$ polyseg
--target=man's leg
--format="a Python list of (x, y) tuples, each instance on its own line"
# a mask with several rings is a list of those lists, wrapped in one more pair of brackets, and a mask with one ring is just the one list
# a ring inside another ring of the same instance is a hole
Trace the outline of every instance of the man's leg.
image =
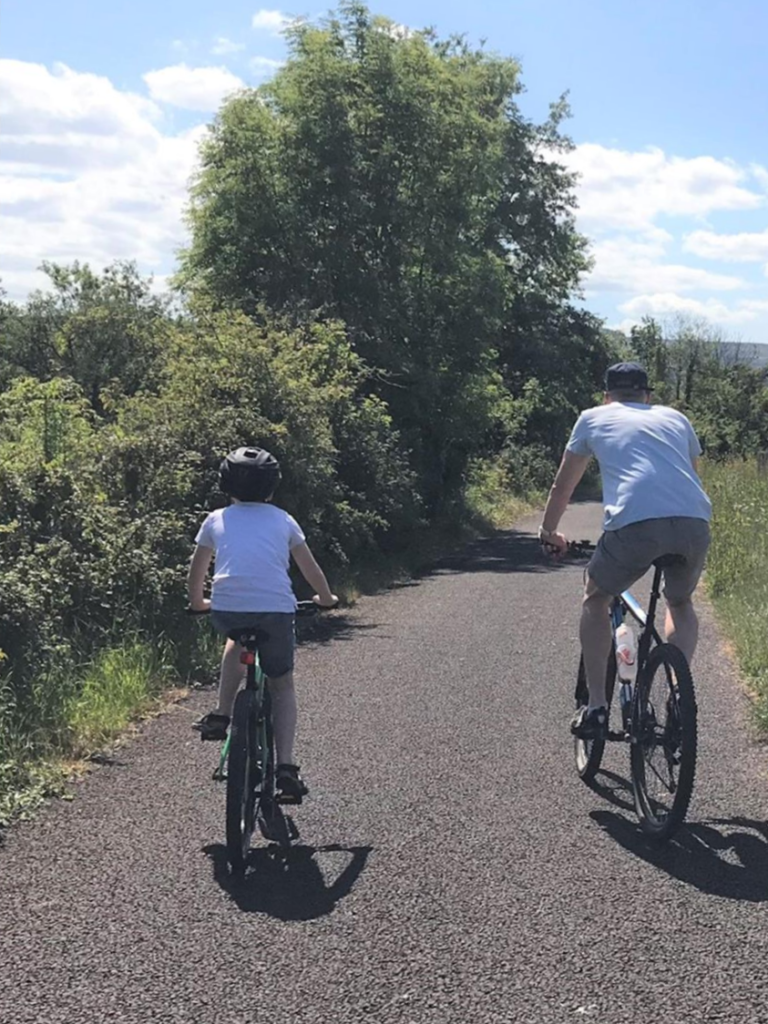
[(665, 634), (668, 642), (675, 645), (681, 649), (690, 665), (697, 645), (699, 627), (698, 618), (691, 597), (672, 604), (667, 597), (667, 611), (665, 623)]
[(590, 576), (585, 589), (580, 626), (580, 637), (589, 692), (589, 707), (593, 708), (606, 707), (606, 682), (607, 666), (612, 640), (611, 622), (609, 613), (612, 596), (600, 589)]

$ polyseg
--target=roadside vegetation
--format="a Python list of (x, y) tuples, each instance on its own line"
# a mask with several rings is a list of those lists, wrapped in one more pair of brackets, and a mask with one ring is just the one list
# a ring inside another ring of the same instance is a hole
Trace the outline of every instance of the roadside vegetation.
[(763, 459), (754, 459), (706, 465), (705, 482), (714, 503), (713, 541), (706, 578), (707, 588), (740, 665), (755, 696), (754, 713), (757, 727), (768, 733), (768, 466)]
[(607, 362), (635, 353), (649, 364), (664, 398), (690, 412), (716, 460), (746, 456), (768, 447), (764, 376), (729, 356), (704, 326), (682, 322), (667, 332), (650, 320), (627, 336), (610, 330), (578, 304), (580, 279), (589, 265), (587, 241), (574, 230), (574, 182), (557, 158), (571, 145), (561, 129), (568, 107), (558, 100), (542, 125), (525, 119), (516, 102), (523, 85), (518, 62), (428, 32), (403, 34), (356, 2), (345, 2), (331, 19), (290, 29), (291, 58), (269, 83), (228, 100), (210, 127), (189, 198), (190, 245), (181, 255), (174, 297), (157, 296), (131, 263), (117, 263), (98, 274), (85, 265), (44, 265), (51, 285), (22, 304), (0, 301), (0, 824), (26, 809), (62, 777), (49, 765), (98, 752), (136, 716), (151, 711), (166, 689), (209, 669), (214, 657), (210, 635), (184, 616), (185, 574), (194, 533), (205, 512), (223, 501), (215, 486), (221, 455), (240, 444), (259, 443), (279, 456), (286, 472), (278, 500), (300, 520), (323, 561), (352, 593), (366, 579), (406, 566), (465, 531), (509, 522), (547, 487), (574, 418), (596, 398)]

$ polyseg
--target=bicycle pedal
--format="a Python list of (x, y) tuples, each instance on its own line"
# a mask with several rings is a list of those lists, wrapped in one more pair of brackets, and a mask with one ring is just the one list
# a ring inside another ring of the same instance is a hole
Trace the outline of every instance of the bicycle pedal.
[(276, 803), (282, 806), (298, 806), (302, 804), (303, 800), (303, 796), (296, 796), (289, 794), (277, 794), (275, 798)]

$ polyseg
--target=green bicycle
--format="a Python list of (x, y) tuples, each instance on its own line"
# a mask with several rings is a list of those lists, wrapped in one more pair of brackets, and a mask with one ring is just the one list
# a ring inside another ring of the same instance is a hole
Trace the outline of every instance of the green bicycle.
[[(253, 627), (231, 631), (228, 637), (242, 647), (241, 660), (246, 669), (245, 683), (236, 696), (229, 733), (222, 747), (218, 764), (213, 774), (214, 780), (226, 782), (226, 840), (228, 859), (232, 874), (241, 876), (245, 872), (253, 834), (257, 825), (263, 837), (269, 842), (288, 848), (299, 836), (298, 828), (292, 818), (282, 810), (284, 805), (299, 805), (302, 799), (281, 794), (275, 787), (276, 765), (271, 695), (268, 678), (259, 666), (258, 647), (265, 638), (263, 631)], [(317, 614), (320, 609), (313, 601), (298, 602), (297, 615), (304, 617)]]

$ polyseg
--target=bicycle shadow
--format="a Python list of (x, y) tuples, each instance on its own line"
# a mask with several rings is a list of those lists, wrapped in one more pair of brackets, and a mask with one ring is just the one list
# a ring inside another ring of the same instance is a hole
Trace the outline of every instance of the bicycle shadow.
[[(306, 921), (329, 915), (341, 900), (349, 894), (363, 871), (373, 848), (369, 846), (347, 847), (337, 844), (317, 847), (299, 844), (284, 850), (275, 845), (255, 847), (251, 850), (245, 875), (238, 879), (230, 874), (225, 845), (213, 843), (202, 850), (212, 860), (214, 879), (220, 887), (243, 912), (264, 914), (283, 921)], [(351, 855), (349, 861), (333, 881), (328, 885), (317, 855), (339, 853)]]
[[(590, 817), (613, 839), (631, 853), (669, 875), (708, 894), (745, 902), (759, 903), (768, 901), (768, 823), (737, 816), (724, 819), (716, 819), (686, 823), (666, 845), (655, 844), (646, 837), (634, 820), (622, 814), (607, 810), (590, 811)], [(622, 800), (619, 807), (633, 809), (631, 805)]]

